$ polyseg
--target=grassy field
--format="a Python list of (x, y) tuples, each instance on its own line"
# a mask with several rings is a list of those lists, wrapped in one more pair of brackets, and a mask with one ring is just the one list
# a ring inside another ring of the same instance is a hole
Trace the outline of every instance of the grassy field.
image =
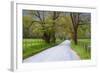
[(59, 44), (59, 42), (55, 44), (49, 44), (45, 43), (45, 41), (41, 39), (23, 39), (23, 59), (27, 58), (36, 54), (42, 51), (54, 46), (58, 44)]
[(72, 40), (71, 46), (73, 50), (75, 50), (82, 60), (83, 59), (91, 59), (91, 46), (90, 48), (91, 44), (90, 39), (79, 39), (78, 41), (78, 45), (75, 45), (73, 41)]

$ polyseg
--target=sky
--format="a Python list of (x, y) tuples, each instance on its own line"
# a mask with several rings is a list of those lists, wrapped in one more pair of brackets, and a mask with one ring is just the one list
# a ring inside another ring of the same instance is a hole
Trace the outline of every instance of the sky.
[[(85, 21), (91, 22), (91, 13), (82, 13), (80, 17), (83, 19), (81, 20), (87, 20)], [(35, 10), (23, 10), (22, 14), (24, 15), (22, 16), (26, 16), (30, 15), (30, 11), (37, 11)], [(44, 14), (46, 17), (48, 14), (48, 12), (53, 12), (51, 11), (44, 11), (45, 13)], [(41, 17), (43, 17), (43, 11), (40, 11), (39, 12)], [(66, 13), (66, 15), (69, 15), (70, 12), (60, 12), (62, 13)], [(39, 19), (35, 17), (34, 17), (32, 18)]]

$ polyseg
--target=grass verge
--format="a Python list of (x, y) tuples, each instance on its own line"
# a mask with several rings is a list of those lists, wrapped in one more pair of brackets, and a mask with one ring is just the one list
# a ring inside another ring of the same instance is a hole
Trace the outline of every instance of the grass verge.
[(72, 40), (71, 44), (71, 48), (75, 51), (76, 51), (76, 52), (80, 57), (82, 60), (87, 59), (91, 59), (91, 49), (90, 44), (91, 46), (90, 42), (90, 39), (78, 39), (78, 44), (76, 46)]
[(58, 44), (60, 43), (58, 42), (54, 44), (54, 43), (49, 44), (45, 43), (45, 41), (41, 39), (23, 39), (23, 59), (27, 58), (36, 54), (42, 51), (54, 46)]

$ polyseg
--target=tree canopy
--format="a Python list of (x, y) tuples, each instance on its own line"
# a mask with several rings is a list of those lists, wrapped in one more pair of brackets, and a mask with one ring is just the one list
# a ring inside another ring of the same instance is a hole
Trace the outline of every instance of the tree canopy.
[(91, 21), (90, 17), (91, 19), (91, 15), (90, 13), (86, 13), (72, 12), (65, 12), (51, 11), (47, 11), (31, 10), (23, 10), (23, 38), (42, 38), (42, 39), (46, 41), (44, 42), (51, 43), (55, 43), (56, 41), (56, 39), (60, 39), (64, 40), (65, 39), (69, 39), (69, 38), (73, 40), (75, 43), (76, 45), (77, 43), (77, 39), (80, 38), (90, 38), (91, 34), (90, 27)]

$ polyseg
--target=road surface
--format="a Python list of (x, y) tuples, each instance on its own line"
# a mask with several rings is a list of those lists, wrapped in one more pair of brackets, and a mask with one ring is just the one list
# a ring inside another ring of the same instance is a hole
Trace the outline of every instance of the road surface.
[(69, 40), (65, 40), (65, 41), (58, 45), (48, 49), (39, 53), (24, 60), (22, 61), (26, 63), (31, 62), (42, 62), (55, 61), (61, 61), (74, 60), (79, 60), (80, 59), (78, 55), (77, 56), (76, 52), (73, 51), (70, 46), (70, 41)]

